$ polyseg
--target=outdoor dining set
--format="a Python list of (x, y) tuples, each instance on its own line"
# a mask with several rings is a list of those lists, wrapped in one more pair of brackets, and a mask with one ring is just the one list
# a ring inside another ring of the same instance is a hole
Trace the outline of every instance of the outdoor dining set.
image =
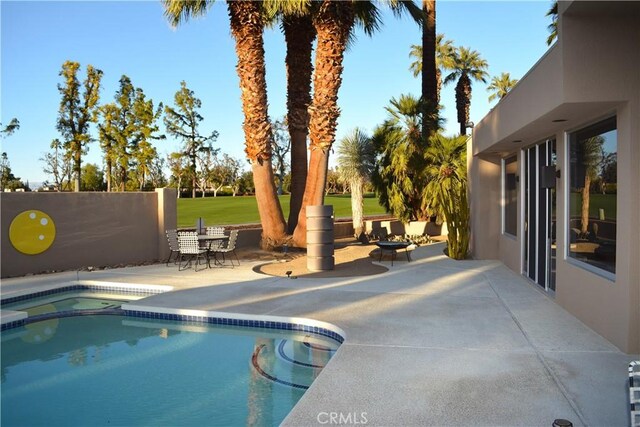
[[(189, 268), (193, 264), (195, 271), (198, 271), (198, 265), (205, 265), (210, 269), (213, 265), (222, 267), (226, 265), (227, 257), (234, 268), (232, 253), (239, 265), (241, 264), (235, 251), (237, 242), (238, 230), (231, 230), (227, 235), (224, 227), (211, 226), (203, 229), (204, 232), (193, 231), (167, 230), (166, 234), (170, 250), (170, 254), (166, 262), (167, 267), (173, 258), (174, 264), (178, 264), (179, 271)], [(217, 257), (220, 256), (221, 260)]]

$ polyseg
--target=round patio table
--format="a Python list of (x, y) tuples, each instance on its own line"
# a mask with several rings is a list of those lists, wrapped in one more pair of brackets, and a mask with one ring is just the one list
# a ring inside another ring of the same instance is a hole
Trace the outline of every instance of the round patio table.
[(375, 243), (380, 249), (380, 256), (379, 261), (382, 261), (383, 252), (387, 251), (391, 253), (391, 265), (393, 266), (394, 259), (397, 255), (397, 250), (401, 249), (405, 249), (406, 256), (408, 262), (410, 262), (410, 258), (408, 250), (408, 246), (410, 246), (412, 242), (402, 242), (384, 241), (380, 241)]

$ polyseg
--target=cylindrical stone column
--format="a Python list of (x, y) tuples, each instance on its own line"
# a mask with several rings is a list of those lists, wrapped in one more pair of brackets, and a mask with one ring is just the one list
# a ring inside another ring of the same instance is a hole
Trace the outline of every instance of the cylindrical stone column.
[(333, 206), (329, 205), (320, 205), (318, 206), (307, 206), (306, 210), (307, 226), (307, 269), (310, 271), (322, 271), (333, 270), (335, 265), (334, 254), (334, 227)]

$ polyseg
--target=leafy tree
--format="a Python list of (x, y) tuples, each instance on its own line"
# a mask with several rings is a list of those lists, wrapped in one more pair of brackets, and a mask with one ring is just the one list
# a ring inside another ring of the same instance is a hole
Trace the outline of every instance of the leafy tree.
[(138, 188), (142, 190), (152, 163), (157, 156), (157, 151), (151, 144), (150, 140), (164, 139), (165, 135), (157, 135), (159, 128), (156, 123), (162, 112), (162, 102), (155, 108), (152, 100), (147, 100), (143, 90), (139, 88), (135, 88), (128, 76), (123, 75), (119, 81), (120, 86), (114, 97), (114, 102), (102, 106), (99, 110), (103, 119), (99, 126), (99, 131), (101, 146), (105, 154), (107, 182), (107, 191), (112, 191), (113, 169), (114, 165), (118, 171), (115, 175), (121, 191), (125, 191), (132, 169), (138, 181)]
[[(380, 204), (400, 220), (406, 222), (413, 220), (426, 220), (429, 216), (426, 208), (423, 204), (422, 190), (426, 185), (425, 169), (427, 165), (424, 154), (428, 143), (421, 136), (422, 113), (419, 100), (410, 95), (402, 95), (397, 99), (393, 98), (390, 102), (391, 106), (386, 108), (389, 114), (389, 118), (374, 130), (373, 141), (378, 157), (377, 166), (372, 176), (372, 182), (378, 196)], [(433, 122), (440, 123), (437, 118), (432, 118)]]
[(171, 184), (177, 188), (178, 198), (180, 198), (184, 182), (189, 181), (191, 169), (187, 158), (186, 158), (180, 153), (173, 152), (167, 158), (167, 162), (171, 175)]
[(104, 191), (105, 189), (104, 175), (97, 164), (87, 163), (82, 168), (82, 191)]
[(364, 231), (364, 224), (363, 215), (364, 207), (363, 192), (365, 182), (369, 180), (375, 165), (375, 150), (370, 138), (365, 132), (357, 127), (351, 134), (341, 140), (338, 150), (338, 173), (344, 181), (348, 182), (351, 193), (352, 217), (356, 238), (360, 239)]
[(460, 135), (466, 135), (466, 125), (469, 121), (469, 114), (472, 91), (471, 85), (473, 80), (480, 81), (486, 83), (488, 63), (480, 57), (479, 53), (464, 47), (460, 47), (456, 49), (453, 62), (453, 71), (444, 79), (444, 85), (458, 80), (456, 87), (456, 98), (457, 118), (460, 125)]
[[(285, 238), (285, 225), (283, 212), (276, 193), (273, 176), (271, 142), (273, 137), (268, 115), (265, 63), (263, 40), (263, 33), (265, 22), (261, 3), (247, 0), (227, 1), (231, 32), (234, 39), (238, 63), (236, 69), (240, 82), (242, 107), (245, 119), (243, 125), (245, 137), (245, 151), (252, 167), (256, 192), (256, 199), (262, 227), (262, 247), (279, 246)], [(213, 1), (207, 0), (188, 2), (163, 0), (165, 15), (174, 26), (193, 16), (200, 16), (206, 14)]]
[(428, 183), (424, 189), (424, 202), (431, 204), (443, 214), (447, 223), (448, 233), (448, 240), (447, 249), (449, 257), (460, 260), (467, 258), (470, 238), (470, 217), (467, 190), (467, 168), (466, 151), (467, 137), (461, 136), (449, 138), (437, 133), (431, 140), (429, 148), (424, 152), (427, 163), (426, 174)]
[(241, 161), (232, 157), (225, 153), (224, 152), (221, 158), (216, 156), (213, 169), (211, 171), (211, 181), (214, 187), (214, 197), (217, 196), (217, 191), (226, 186), (231, 187), (234, 195), (235, 196), (238, 190), (237, 182), (240, 178), (242, 165)]
[(276, 120), (273, 124), (273, 136), (272, 151), (275, 157), (274, 174), (277, 180), (277, 194), (282, 196), (283, 192), (284, 180), (287, 173), (288, 165), (286, 157), (291, 148), (291, 140), (287, 128), (288, 128), (286, 120)]
[(487, 87), (487, 91), (494, 92), (488, 97), (489, 102), (490, 102), (497, 98), (502, 99), (517, 83), (519, 79), (511, 79), (509, 73), (503, 73), (499, 76), (494, 76), (491, 81), (489, 86)]
[[(11, 171), (9, 160), (6, 152), (3, 152), (0, 157), (0, 192), (4, 191), (5, 188), (11, 188), (7, 185), (16, 179), (16, 178)], [(12, 134), (21, 127), (17, 118), (13, 118), (10, 122), (6, 127), (2, 128), (2, 124), (0, 122), (0, 137), (4, 139)]]
[(551, 17), (552, 22), (548, 25), (549, 35), (546, 42), (549, 47), (558, 37), (558, 29), (557, 25), (558, 17), (558, 0), (554, 0), (549, 10), (545, 16)]
[(200, 134), (198, 127), (203, 118), (198, 111), (201, 107), (201, 100), (195, 97), (194, 92), (187, 88), (186, 82), (182, 81), (180, 90), (176, 92), (174, 99), (175, 107), (166, 106), (164, 122), (168, 133), (173, 136), (182, 140), (183, 144), (181, 154), (187, 157), (190, 161), (190, 175), (192, 187), (192, 198), (195, 198), (197, 176), (196, 175), (196, 159), (200, 153), (213, 150), (211, 144), (217, 140), (218, 132), (214, 130), (210, 135), (204, 135)]
[(47, 174), (53, 177), (55, 187), (57, 191), (63, 191), (70, 190), (72, 174), (72, 164), (71, 153), (63, 149), (62, 143), (58, 139), (54, 139), (50, 145), (53, 151), (54, 152), (45, 153), (40, 159), (45, 165), (42, 170)]
[(241, 174), (239, 179), (237, 180), (235, 185), (237, 189), (237, 193), (241, 194), (246, 195), (254, 194), (255, 190), (255, 187), (253, 183), (253, 171), (246, 171)]
[(2, 129), (2, 125), (0, 122), (0, 134), (2, 138), (3, 139), (11, 135), (20, 128), (20, 124), (18, 119), (16, 118), (12, 118), (8, 125), (3, 128)]
[(67, 61), (62, 65), (62, 69), (59, 74), (63, 79), (63, 84), (58, 84), (58, 90), (62, 97), (59, 109), (57, 123), (57, 129), (63, 137), (63, 146), (73, 160), (74, 191), (80, 191), (81, 183), (81, 171), (82, 155), (86, 154), (91, 138), (89, 131), (90, 123), (96, 121), (101, 79), (103, 74), (101, 70), (95, 68), (89, 64), (86, 69), (87, 76), (81, 85), (77, 75), (81, 64), (71, 61)]

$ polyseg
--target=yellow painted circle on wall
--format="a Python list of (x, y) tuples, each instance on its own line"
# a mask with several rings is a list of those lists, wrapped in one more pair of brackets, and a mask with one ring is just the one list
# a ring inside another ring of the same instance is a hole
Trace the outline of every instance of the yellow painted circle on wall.
[(16, 216), (11, 223), (9, 230), (9, 237), (11, 242), (15, 249), (24, 254), (33, 255), (41, 253), (48, 249), (54, 241), (56, 232), (55, 225), (52, 219), (44, 212), (37, 210), (29, 210), (21, 213)]

